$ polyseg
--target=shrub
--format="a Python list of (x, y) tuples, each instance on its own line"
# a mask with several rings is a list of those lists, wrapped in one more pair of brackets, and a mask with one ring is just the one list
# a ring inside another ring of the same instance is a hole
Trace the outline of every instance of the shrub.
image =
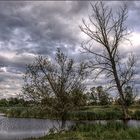
[(136, 120), (140, 119), (140, 110), (136, 110), (132, 116), (133, 119), (138, 119)]

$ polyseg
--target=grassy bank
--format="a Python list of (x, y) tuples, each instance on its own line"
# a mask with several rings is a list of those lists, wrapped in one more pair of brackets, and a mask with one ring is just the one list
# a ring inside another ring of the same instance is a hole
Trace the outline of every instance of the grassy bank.
[(0, 111), (0, 112), (5, 113), (6, 116), (9, 117), (24, 118), (50, 118), (49, 114), (47, 112), (43, 110), (39, 107), (4, 107), (2, 108), (1, 106)]
[[(71, 112), (68, 113), (67, 118), (69, 120), (109, 120), (122, 119), (123, 115), (121, 110), (119, 106), (87, 106), (78, 110)], [(41, 107), (12, 107), (10, 108), (0, 108), (0, 111), (6, 114), (6, 116), (11, 117), (29, 118), (46, 118), (55, 119), (55, 117), (51, 116), (50, 116), (48, 112), (43, 110)], [(139, 106), (131, 106), (129, 109), (130, 114), (132, 119), (136, 119), (139, 120), (140, 118), (140, 111)]]
[(41, 138), (37, 138), (27, 139), (30, 140), (108, 140), (125, 140), (132, 139), (139, 140), (140, 138), (140, 128), (132, 128), (128, 127), (121, 123), (117, 122), (111, 122), (113, 123), (108, 123), (104, 125), (102, 124), (79, 124), (75, 126), (68, 131), (63, 133), (53, 134), (51, 134), (47, 136)]
[(109, 106), (87, 106), (89, 107), (85, 107), (81, 109), (78, 111), (71, 112), (68, 114), (68, 118), (70, 119), (79, 120), (106, 120), (117, 119), (121, 119), (123, 116), (122, 112), (119, 107)]

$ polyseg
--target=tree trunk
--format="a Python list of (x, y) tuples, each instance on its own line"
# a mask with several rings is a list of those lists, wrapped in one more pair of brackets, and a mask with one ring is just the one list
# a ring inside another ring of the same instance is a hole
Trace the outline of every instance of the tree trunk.
[(62, 121), (61, 125), (61, 129), (64, 129), (66, 124), (66, 120), (60, 120)]
[(131, 118), (130, 117), (128, 113), (128, 109), (125, 103), (125, 100), (122, 87), (120, 81), (120, 80), (117, 73), (116, 66), (114, 59), (111, 55), (110, 53), (110, 59), (112, 64), (112, 68), (114, 77), (117, 87), (117, 89), (119, 93), (119, 95), (121, 99), (121, 103), (123, 114), (123, 120), (127, 120)]
[(125, 121), (130, 119), (130, 116), (128, 112), (128, 108), (124, 105), (122, 105), (123, 113), (123, 120)]
[(62, 121), (61, 126), (62, 131), (65, 127), (66, 125), (66, 113), (64, 113), (61, 118), (61, 123)]

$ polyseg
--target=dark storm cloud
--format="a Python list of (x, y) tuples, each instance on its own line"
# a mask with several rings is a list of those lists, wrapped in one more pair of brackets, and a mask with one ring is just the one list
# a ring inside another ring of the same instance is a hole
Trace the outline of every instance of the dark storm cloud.
[(0, 66), (2, 70), (0, 72), (1, 77), (0, 79), (1, 87), (3, 87), (3, 92), (7, 93), (11, 93), (13, 96), (13, 80), (15, 81), (15, 89), (19, 90), (20, 85), (16, 87), (17, 83), (23, 82), (21, 77), (25, 69), (25, 65), (33, 61), (36, 54), (45, 55), (49, 55), (50, 57), (54, 57), (54, 53), (57, 47), (60, 47), (64, 52), (68, 52), (70, 53), (75, 51), (75, 47), (79, 42), (79, 36), (74, 34), (79, 32), (78, 26), (80, 17), (82, 12), (88, 7), (88, 2), (76, 2), (0, 2), (0, 51), (4, 52), (0, 54)]
[[(83, 1), (48, 1), (44, 2), (38, 1), (26, 1), (18, 2), (16, 1), (8, 2), (1, 1), (0, 4), (0, 69), (0, 80), (1, 86), (5, 85), (5, 93), (13, 95), (14, 89), (15, 92), (20, 91), (22, 83), (22, 76), (25, 70), (25, 65), (33, 61), (34, 57), (39, 54), (40, 55), (45, 55), (54, 58), (56, 48), (60, 48), (67, 54), (78, 61), (84, 60), (87, 57), (79, 52), (80, 44), (83, 41), (84, 37), (81, 33), (79, 27), (82, 18), (86, 18), (89, 14), (89, 2)], [(130, 8), (128, 21), (128, 25), (130, 25), (136, 29), (136, 31), (139, 31), (139, 18), (140, 12), (139, 8), (140, 6), (140, 2), (127, 2)], [(117, 8), (117, 5), (119, 5), (123, 2), (105, 2), (113, 7), (113, 9)], [(94, 84), (97, 85), (101, 82), (105, 84), (104, 78), (101, 78)], [(87, 80), (88, 85), (92, 85), (92, 78)], [(139, 48), (137, 45), (136, 50), (137, 55), (139, 55)], [(126, 54), (125, 50), (123, 50), (122, 54)], [(13, 89), (13, 79), (15, 86)], [(140, 70), (137, 65), (137, 70), (140, 71)], [(97, 44), (94, 48), (96, 49)]]
[[(75, 23), (81, 18), (81, 12), (84, 12), (87, 8), (89, 3), (85, 2), (76, 2), (24, 2), (18, 3), (14, 2), (9, 4), (8, 2), (4, 3), (4, 1), (1, 6), (5, 8), (1, 8), (2, 11), (0, 15), (2, 21), (0, 21), (0, 39), (3, 40), (8, 41), (8, 44), (11, 39), (16, 45), (18, 40), (20, 36), (20, 44), (18, 44), (19, 48), (16, 47), (15, 49), (18, 53), (22, 53), (25, 49), (25, 51), (35, 52), (41, 54), (51, 54), (52, 51), (58, 47), (59, 47), (58, 43), (69, 44), (71, 50), (73, 50), (79, 39), (77, 35), (75, 35), (75, 32), (79, 32), (78, 24)], [(16, 29), (22, 30), (21, 31), (26, 34), (20, 35), (22, 34), (16, 34)], [(27, 44), (31, 44), (35, 45), (29, 48), (26, 47)], [(27, 34), (29, 38), (24, 40), (24, 39)]]

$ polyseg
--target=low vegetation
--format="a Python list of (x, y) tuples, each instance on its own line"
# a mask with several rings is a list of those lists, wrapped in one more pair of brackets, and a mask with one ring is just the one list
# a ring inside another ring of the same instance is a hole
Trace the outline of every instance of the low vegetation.
[(140, 136), (140, 128), (135, 128), (131, 127), (131, 128), (127, 126), (124, 124), (117, 122), (111, 122), (104, 125), (102, 124), (79, 124), (75, 126), (74, 126), (68, 131), (62, 132), (64, 133), (50, 134), (44, 137), (40, 138), (35, 138), (29, 140), (108, 140), (106, 139), (113, 140), (130, 139), (132, 139), (139, 140)]
[[(87, 106), (83, 107), (78, 110), (77, 110), (70, 112), (67, 113), (67, 120), (112, 120), (121, 119), (123, 118), (123, 114), (119, 106), (117, 105), (108, 105), (104, 106)], [(35, 106), (37, 107), (2, 107), (1, 106), (0, 111), (6, 114), (6, 116), (10, 117), (27, 118), (42, 118), (59, 119), (58, 117), (56, 118), (56, 116), (53, 116), (47, 112), (47, 111), (42, 108), (38, 106), (39, 107)], [(131, 117), (131, 119), (134, 119), (139, 120), (140, 118), (140, 106), (134, 106), (134, 105), (129, 108), (129, 113)]]

